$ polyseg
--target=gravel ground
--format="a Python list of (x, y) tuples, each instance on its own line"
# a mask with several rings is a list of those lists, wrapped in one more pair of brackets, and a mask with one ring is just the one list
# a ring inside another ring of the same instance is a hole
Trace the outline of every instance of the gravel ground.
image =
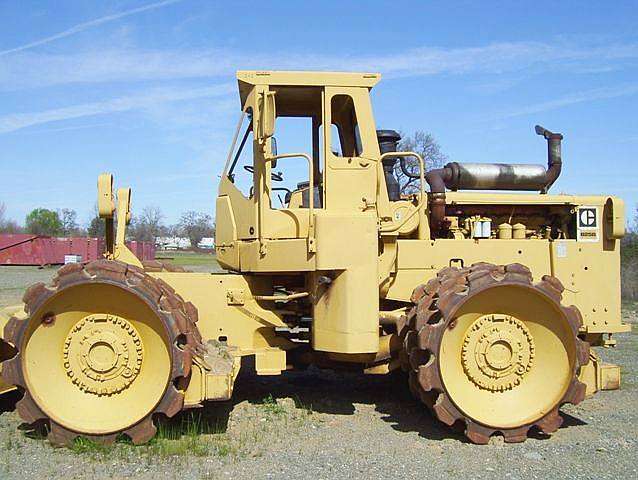
[[(623, 389), (613, 392), (601, 392), (577, 406), (566, 406), (563, 410), (565, 421), (562, 428), (550, 438), (531, 438), (523, 444), (507, 445), (497, 438), (489, 446), (475, 446), (440, 426), (409, 394), (406, 387), (395, 377), (368, 377), (351, 373), (335, 373), (313, 369), (298, 373), (288, 373), (280, 377), (256, 377), (247, 369), (240, 374), (232, 403), (210, 405), (162, 426), (160, 438), (150, 446), (136, 447), (121, 442), (107, 449), (89, 445), (77, 445), (73, 450), (52, 448), (36, 433), (25, 430), (14, 411), (0, 414), (0, 478), (158, 478), (200, 479), (217, 478), (388, 478), (421, 478), (425, 477), (466, 478), (638, 478), (638, 333), (618, 335), (618, 347), (601, 352), (607, 361), (620, 364), (623, 370)], [(19, 301), (22, 286), (36, 280), (46, 280), (53, 270), (10, 270), (0, 267), (0, 305)], [(625, 313), (626, 321), (637, 323), (638, 315), (632, 310)], [(10, 410), (13, 397), (3, 399), (0, 407)]]

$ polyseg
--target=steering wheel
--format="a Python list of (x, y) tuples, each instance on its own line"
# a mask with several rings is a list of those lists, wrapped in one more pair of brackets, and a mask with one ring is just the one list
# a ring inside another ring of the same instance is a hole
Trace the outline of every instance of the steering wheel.
[[(271, 179), (274, 181), (279, 182), (283, 181), (283, 174), (280, 172), (271, 172)], [(245, 168), (243, 169), (252, 174), (254, 173), (254, 167), (251, 165), (246, 165), (242, 167)]]

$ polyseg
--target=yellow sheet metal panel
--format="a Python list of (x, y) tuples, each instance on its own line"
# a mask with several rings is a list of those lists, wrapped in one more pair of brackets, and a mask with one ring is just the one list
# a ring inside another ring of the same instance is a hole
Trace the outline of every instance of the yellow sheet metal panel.
[(316, 87), (325, 86), (365, 87), (370, 89), (376, 85), (382, 76), (378, 73), (323, 72), (301, 71), (238, 71), (237, 75), (240, 98), (242, 109), (255, 85), (291, 86), (314, 86)]
[(260, 242), (256, 240), (252, 241), (242, 241), (238, 242), (240, 252), (241, 270), (247, 272), (292, 272), (313, 271), (315, 268), (315, 260), (314, 256), (308, 253), (308, 248), (307, 239), (303, 238), (297, 239), (279, 239), (275, 240), (267, 239), (263, 240), (263, 247), (260, 252)]
[(550, 273), (550, 267), (548, 241), (539, 239), (519, 240), (487, 239), (476, 240), (472, 239), (459, 240), (455, 239), (438, 239), (433, 241), (429, 240), (398, 240), (398, 253), (397, 266), (399, 270), (424, 268), (437, 270), (451, 266), (455, 266), (456, 260), (462, 260), (462, 266), (469, 266), (473, 263), (482, 262), (487, 262), (499, 264), (516, 263), (524, 263), (538, 276)]
[(578, 379), (586, 385), (586, 395), (590, 396), (601, 390), (616, 390), (620, 388), (621, 374), (619, 365), (603, 363), (598, 357), (596, 353), (592, 350), (590, 353), (590, 358), (588, 363), (582, 367)]
[(217, 260), (223, 267), (234, 270), (240, 269), (239, 260), (239, 249), (237, 243), (237, 227), (231, 204), (228, 196), (219, 196), (216, 201), (216, 222), (215, 239)]
[(609, 239), (620, 239), (626, 234), (625, 206), (624, 201), (616, 197), (610, 197), (607, 201), (604, 208), (604, 216), (607, 228), (606, 237)]
[(545, 240), (510, 240), (496, 239), (466, 240), (448, 239), (426, 240), (404, 240), (398, 239), (397, 245), (396, 277), (391, 281), (386, 298), (390, 299), (408, 301), (415, 286), (428, 280), (436, 275), (439, 270), (452, 266), (458, 267), (467, 266), (480, 262), (486, 262), (498, 264), (523, 263), (529, 267), (537, 279), (551, 272), (549, 249), (549, 242)]
[(263, 349), (256, 353), (255, 358), (255, 368), (257, 375), (280, 375), (286, 368), (286, 352), (277, 348), (272, 348), (268, 349)]
[[(158, 272), (150, 274), (154, 277), (161, 278), (174, 288), (185, 300), (193, 303), (198, 309), (199, 319), (197, 326), (205, 341), (212, 339), (226, 342), (230, 345), (239, 349), (245, 354), (252, 353), (261, 348), (274, 347), (288, 347), (288, 341), (275, 335), (274, 328), (286, 326), (280, 318), (272, 311), (261, 306), (252, 296), (259, 294), (272, 294), (272, 286), (269, 278), (234, 274), (184, 273)], [(239, 290), (244, 293), (243, 297), (237, 302)], [(233, 298), (228, 297), (232, 292)]]
[[(574, 240), (563, 240), (552, 242), (550, 246), (553, 274), (562, 282), (566, 289), (564, 294), (565, 303), (577, 305), (583, 317), (584, 326), (588, 333), (617, 332), (626, 330), (621, 321), (620, 278), (620, 263), (618, 242), (605, 242), (601, 239), (597, 242), (578, 242)], [(605, 246), (611, 247), (606, 250)]]
[(329, 72), (303, 71), (237, 71), (237, 77), (238, 81), (251, 85), (279, 85), (302, 86), (358, 86), (371, 88), (377, 84), (382, 75), (378, 73)]
[(309, 212), (309, 208), (293, 208), (277, 209), (272, 208), (264, 210), (262, 224), (261, 222), (262, 237), (268, 239), (278, 239), (305, 238), (308, 236)]
[[(371, 213), (355, 215), (324, 213), (316, 216), (317, 269), (326, 271), (317, 273), (312, 276), (310, 282), (313, 287), (313, 318), (312, 345), (315, 350), (344, 353), (365, 353), (376, 352), (379, 347), (379, 338), (378, 316), (379, 304), (377, 263), (378, 245), (375, 215)], [(331, 278), (330, 283), (319, 281), (320, 276)]]

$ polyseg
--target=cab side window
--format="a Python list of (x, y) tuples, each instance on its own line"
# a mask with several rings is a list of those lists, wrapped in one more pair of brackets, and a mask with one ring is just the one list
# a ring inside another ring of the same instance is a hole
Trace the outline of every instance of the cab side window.
[(357, 119), (353, 99), (348, 95), (334, 95), (331, 100), (331, 140), (333, 155), (341, 157), (356, 157), (360, 156), (362, 152), (362, 148)]

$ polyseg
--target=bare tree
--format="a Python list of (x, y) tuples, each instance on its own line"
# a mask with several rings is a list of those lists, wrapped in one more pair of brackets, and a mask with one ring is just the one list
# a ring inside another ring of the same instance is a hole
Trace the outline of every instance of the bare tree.
[(638, 209), (634, 218), (634, 223), (621, 241), (620, 255), (621, 257), (621, 292), (623, 299), (635, 301), (638, 300)]
[(173, 224), (175, 225), (170, 225), (162, 226), (160, 230), (160, 235), (166, 237), (178, 237), (180, 234), (180, 228), (179, 224)]
[(144, 241), (155, 242), (155, 239), (162, 234), (163, 225), (161, 224), (164, 217), (159, 207), (152, 206), (148, 206), (143, 209), (141, 215), (133, 217), (129, 231), (132, 238), (139, 241)]
[[(408, 136), (403, 136), (398, 146), (399, 151), (412, 151), (419, 154), (424, 160), (426, 171), (435, 168), (441, 167), (447, 159), (447, 155), (443, 153), (440, 146), (432, 134), (419, 130)], [(401, 194), (406, 195), (418, 192), (419, 188), (419, 165), (417, 160), (413, 158), (406, 158), (403, 162), (403, 169), (401, 167), (400, 161), (396, 163), (394, 172), (400, 186)], [(403, 170), (407, 171), (408, 176)]]
[(62, 235), (67, 236), (77, 234), (79, 229), (77, 222), (77, 214), (75, 210), (65, 208), (59, 211), (59, 216), (62, 223)]
[(2, 202), (0, 202), (0, 233), (19, 233), (23, 230), (18, 223), (10, 219), (6, 218), (6, 205)]
[(189, 238), (192, 247), (196, 247), (201, 242), (202, 238), (209, 236), (214, 236), (214, 225), (210, 215), (199, 212), (191, 211), (187, 211), (182, 214), (179, 224), (182, 234)]

